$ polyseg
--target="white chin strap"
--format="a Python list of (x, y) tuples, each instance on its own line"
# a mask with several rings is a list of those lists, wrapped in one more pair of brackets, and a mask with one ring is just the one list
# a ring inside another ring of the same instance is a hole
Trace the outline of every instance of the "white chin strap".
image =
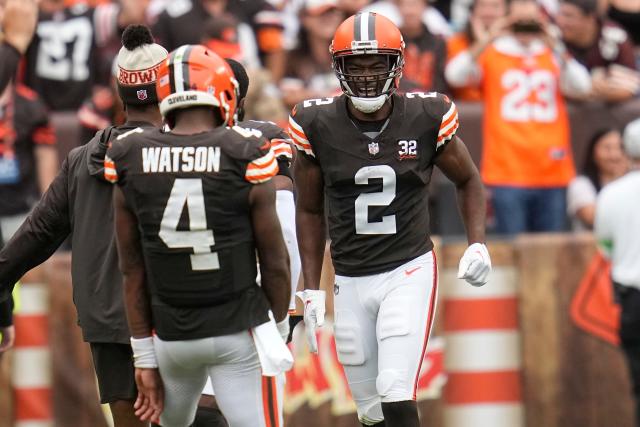
[(359, 97), (351, 96), (349, 97), (354, 107), (359, 111), (366, 114), (372, 113), (378, 111), (384, 104), (388, 96), (383, 94), (377, 97)]

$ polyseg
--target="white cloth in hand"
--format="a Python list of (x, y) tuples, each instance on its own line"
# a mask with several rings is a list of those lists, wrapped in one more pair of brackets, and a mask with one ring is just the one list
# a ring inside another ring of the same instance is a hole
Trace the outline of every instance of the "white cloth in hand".
[(278, 328), (271, 311), (269, 311), (269, 321), (252, 328), (252, 336), (257, 351), (261, 366), (263, 376), (276, 376), (290, 369), (293, 365), (293, 356), (281, 338)]

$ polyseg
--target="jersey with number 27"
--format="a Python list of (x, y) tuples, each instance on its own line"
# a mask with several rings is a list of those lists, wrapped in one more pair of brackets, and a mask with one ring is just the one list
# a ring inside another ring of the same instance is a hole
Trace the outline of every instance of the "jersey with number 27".
[(332, 98), (308, 100), (295, 106), (289, 118), (289, 132), (299, 152), (320, 167), (323, 176), (333, 263), (337, 274), (347, 276), (361, 276), (389, 271), (431, 250), (434, 244), (430, 241), (428, 203), (428, 188), (435, 158), (453, 137), (458, 127), (458, 115), (455, 105), (444, 95), (433, 93), (409, 93), (405, 95), (393, 94), (393, 109), (388, 122), (380, 134), (373, 139), (361, 132), (351, 120), (347, 110), (347, 98), (343, 95)]
[(66, 8), (54, 14), (41, 12), (34, 38), (27, 52), (25, 83), (39, 94), (51, 110), (76, 110), (88, 98), (101, 70), (98, 67), (98, 49), (105, 46), (118, 32), (117, 19), (120, 7), (113, 3), (107, 3), (93, 8), (80, 4)]
[(231, 128), (220, 127), (211, 131), (192, 135), (178, 135), (157, 130), (137, 128), (119, 136), (108, 150), (105, 160), (105, 177), (121, 187), (128, 206), (137, 219), (152, 304), (154, 326), (161, 339), (176, 340), (193, 339), (230, 334), (253, 327), (268, 320), (269, 303), (256, 282), (256, 257), (248, 193), (254, 185), (270, 180), (279, 171), (271, 143), (256, 130), (237, 127)]

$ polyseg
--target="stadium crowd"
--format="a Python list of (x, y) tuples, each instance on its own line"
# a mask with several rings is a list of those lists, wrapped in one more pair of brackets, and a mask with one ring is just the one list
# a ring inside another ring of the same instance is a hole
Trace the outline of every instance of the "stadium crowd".
[[(183, 44), (202, 43), (224, 57), (236, 59), (248, 69), (252, 83), (247, 100), (247, 118), (285, 123), (289, 110), (300, 100), (339, 95), (339, 83), (332, 70), (328, 45), (342, 18), (361, 10), (377, 11), (399, 25), (406, 43), (404, 71), (400, 91), (436, 91), (447, 94), (455, 101), (483, 103), (484, 114), (481, 169), (496, 222), (495, 232), (567, 230), (566, 214), (576, 215), (573, 201), (567, 212), (566, 188), (582, 165), (575, 165), (569, 144), (570, 132), (565, 104), (594, 101), (621, 103), (636, 97), (640, 88), (638, 23), (640, 12), (624, 0), (550, 0), (511, 8), (506, 0), (439, 0), (431, 3), (424, 0), (373, 1), (369, 0), (180, 0), (170, 1), (42, 0), (36, 29), (13, 83), (2, 95), (2, 178), (0, 182), (0, 222), (5, 239), (15, 230), (56, 172), (55, 136), (46, 111), (76, 114), (82, 131), (77, 141), (58, 141), (68, 149), (87, 142), (100, 128), (124, 122), (124, 111), (116, 93), (114, 60), (122, 29), (131, 23), (149, 24), (158, 42), (170, 51)], [(34, 113), (12, 115), (14, 102), (28, 104)], [(13, 129), (30, 129), (12, 138)], [(540, 202), (551, 208), (538, 210)]]
[[(364, 10), (388, 17), (400, 29), (405, 43), (403, 76), (398, 93), (441, 92), (446, 102), (475, 103), (482, 106), (482, 161), (478, 164), (494, 223), (491, 232), (509, 235), (525, 232), (551, 232), (593, 228), (597, 193), (632, 167), (622, 147), (622, 129), (611, 127), (597, 131), (588, 145), (585, 165), (575, 164), (568, 111), (571, 105), (594, 102), (610, 105), (633, 101), (640, 92), (640, 10), (632, 0), (377, 0), (41, 0), (33, 37), (28, 45), (12, 42), (2, 6), (0, 17), (6, 32), (3, 48), (13, 49), (22, 56), (18, 69), (0, 96), (0, 240), (5, 242), (14, 234), (59, 171), (58, 143), (70, 148), (88, 143), (100, 129), (124, 124), (131, 109), (122, 104), (122, 84), (136, 86), (150, 83), (144, 69), (134, 69), (118, 86), (116, 59), (123, 30), (131, 24), (143, 24), (151, 28), (157, 44), (170, 52), (186, 44), (203, 44), (223, 58), (232, 58), (245, 66), (251, 82), (244, 106), (245, 119), (271, 121), (287, 129), (291, 109), (303, 100), (316, 99), (318, 104), (342, 92), (328, 46), (345, 17)], [(82, 130), (77, 141), (57, 141), (49, 111), (73, 117)], [(4, 347), (10, 347), (13, 331), (5, 319), (0, 319)], [(148, 100), (146, 90), (136, 92), (139, 101)]]

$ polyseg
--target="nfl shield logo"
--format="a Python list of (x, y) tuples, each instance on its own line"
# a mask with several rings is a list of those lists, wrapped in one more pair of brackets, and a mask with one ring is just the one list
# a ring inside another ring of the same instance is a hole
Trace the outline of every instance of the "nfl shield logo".
[(378, 154), (379, 150), (379, 146), (377, 142), (372, 142), (368, 144), (368, 148), (369, 152), (371, 155), (375, 155)]
[(146, 100), (148, 96), (147, 93), (147, 91), (143, 89), (144, 90), (137, 90), (136, 95), (137, 93), (137, 98), (140, 100)]

